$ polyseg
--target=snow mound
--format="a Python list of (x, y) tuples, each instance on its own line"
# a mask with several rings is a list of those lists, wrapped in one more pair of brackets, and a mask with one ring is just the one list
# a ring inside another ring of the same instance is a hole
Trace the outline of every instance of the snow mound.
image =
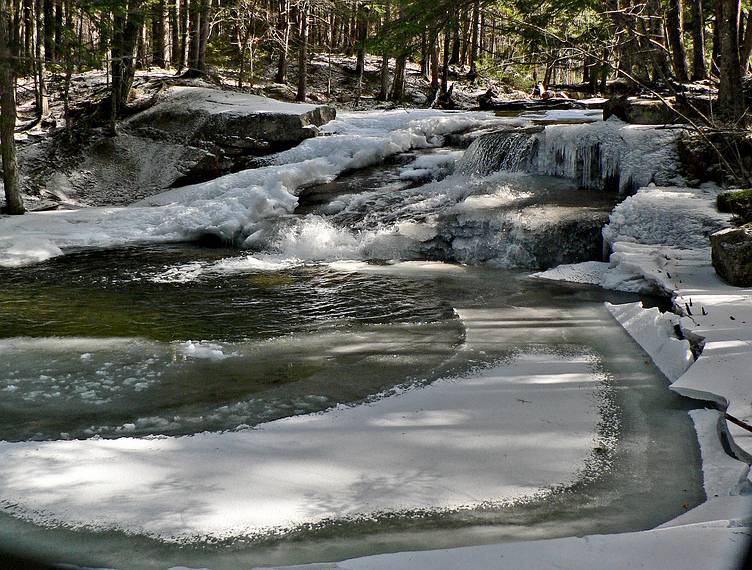
[(630, 196), (615, 208), (610, 217), (609, 223), (604, 230), (604, 237), (609, 244), (625, 242), (685, 248), (703, 248), (709, 246), (709, 235), (728, 225), (729, 215), (718, 213), (710, 201), (717, 195), (718, 189), (697, 190), (675, 187), (659, 187), (651, 186), (639, 190), (634, 196)]

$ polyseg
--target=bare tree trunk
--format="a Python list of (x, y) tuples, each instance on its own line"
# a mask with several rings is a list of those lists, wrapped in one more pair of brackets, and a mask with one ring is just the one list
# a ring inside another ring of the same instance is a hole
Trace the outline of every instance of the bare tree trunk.
[(36, 95), (36, 110), (37, 118), (42, 118), (49, 114), (49, 101), (47, 93), (45, 71), (45, 62), (47, 58), (44, 49), (44, 36), (42, 20), (42, 15), (43, 7), (42, 0), (35, 0), (36, 22), (35, 68)]
[(24, 70), (29, 73), (33, 68), (33, 37), (32, 0), (23, 0), (24, 41), (24, 47), (23, 51), (25, 63)]
[(682, 13), (683, 15), (683, 5), (682, 0), (670, 0), (666, 14), (667, 26), (667, 35), (672, 54), (673, 67), (676, 78), (681, 82), (687, 82), (689, 78), (687, 66), (686, 50), (684, 45), (683, 34), (684, 31)]
[(404, 98), (405, 76), (406, 65), (408, 57), (406, 53), (400, 53), (397, 57), (395, 63), (395, 73), (392, 85), (392, 89), (390, 94), (390, 98), (392, 101), (399, 102)]
[[(387, 99), (389, 90), (389, 73), (388, 69), (389, 59), (389, 52), (385, 46), (383, 49), (380, 73), (380, 90), (378, 99), (383, 101)], [(387, 0), (385, 5), (384, 24), (385, 29), (389, 27), (391, 14), (390, 13), (391, 5), (390, 0)]]
[[(44, 0), (43, 5), (43, 19), (44, 41), (44, 56), (46, 61), (52, 61), (54, 57), (54, 9), (53, 0)], [(38, 26), (41, 22), (39, 19), (40, 15), (38, 13)]]
[(188, 45), (189, 21), (189, 0), (180, 0), (179, 19), (179, 27), (180, 43), (177, 61), (174, 62), (179, 72), (186, 66), (186, 60)]
[(742, 95), (742, 77), (740, 72), (738, 31), (740, 8), (740, 0), (720, 0), (721, 6), (721, 18), (719, 23), (720, 63), (719, 67), (720, 79), (718, 98), (720, 115), (727, 120), (733, 121), (741, 118), (744, 112), (744, 99)]
[(169, 5), (168, 11), (169, 15), (170, 31), (170, 65), (174, 67), (178, 67), (178, 62), (180, 58), (180, 39), (179, 30), (178, 7), (178, 0), (172, 0)]
[(429, 70), (429, 59), (428, 44), (427, 31), (428, 30), (424, 29), (421, 35), (420, 63), (420, 71), (421, 77), (428, 80)]
[(127, 15), (122, 13), (122, 8), (115, 8), (115, 34), (113, 39), (112, 56), (112, 85), (111, 108), (113, 124), (127, 104), (128, 97), (135, 73), (134, 55), (143, 24), (144, 15), (141, 0), (130, 0), (127, 9)]
[[(70, 110), (70, 92), (71, 80), (74, 68), (73, 46), (71, 42), (74, 32), (73, 16), (72, 11), (72, 0), (66, 0), (65, 7), (65, 32), (63, 42), (61, 46), (64, 58), (65, 68), (64, 93), (63, 95), (65, 124), (68, 141), (72, 142), (72, 131), (73, 125)], [(79, 38), (79, 44), (81, 43)]]
[(722, 14), (722, 0), (716, 0), (714, 3), (714, 14), (711, 63), (710, 73), (717, 75), (719, 72), (719, 65), (721, 54), (721, 32), (723, 15)]
[(747, 12), (747, 25), (744, 32), (744, 37), (740, 53), (740, 69), (742, 76), (746, 75), (748, 71), (750, 58), (752, 55), (752, 10)]
[(306, 100), (307, 80), (308, 36), (308, 17), (309, 7), (306, 0), (300, 8), (300, 15), (301, 19), (300, 26), (300, 42), (298, 58), (298, 76), (296, 100), (302, 102)]
[(164, 22), (165, 8), (165, 4), (164, 0), (159, 0), (152, 5), (151, 15), (152, 17), (151, 25), (152, 43), (152, 65), (162, 68), (165, 68), (165, 27)]
[(451, 57), (449, 63), (454, 65), (459, 64), (460, 60), (461, 42), (459, 16), (459, 10), (456, 10), (452, 20), (452, 26), (451, 30), (452, 34), (452, 40)]
[(368, 32), (367, 8), (362, 5), (358, 7), (358, 39), (357, 50), (356, 69), (357, 83), (355, 99), (355, 106), (359, 104), (362, 93), (365, 63), (365, 48)]
[(203, 73), (207, 68), (206, 61), (206, 53), (210, 28), (209, 18), (210, 14), (211, 0), (202, 0), (200, 4), (200, 18), (199, 39), (197, 59), (197, 63), (196, 68)]
[(62, 0), (54, 0), (54, 43), (53, 41), (54, 48), (54, 53), (53, 57), (56, 61), (60, 59), (62, 54), (62, 39), (63, 17), (63, 7)]
[(186, 68), (194, 70), (198, 68), (198, 57), (200, 38), (200, 0), (190, 0), (189, 9), (188, 44)]
[(0, 153), (2, 157), (3, 179), (7, 214), (24, 214), (24, 207), (20, 193), (17, 158), (14, 136), (16, 117), (15, 84), (15, 70), (14, 61), (10, 48), (10, 31), (9, 12), (7, 0), (0, 0), (0, 136)]
[(431, 83), (430, 85), (432, 92), (436, 92), (439, 87), (439, 55), (438, 36), (438, 32), (431, 31), (430, 53), (431, 61), (430, 69), (431, 79)]
[(277, 26), (280, 34), (280, 50), (275, 78), (275, 83), (286, 83), (287, 79), (288, 56), (290, 29), (290, 0), (280, 0), (280, 8), (279, 17)]
[(692, 80), (696, 81), (706, 79), (707, 74), (704, 45), (705, 40), (704, 25), (704, 20), (702, 4), (702, 0), (691, 0), (691, 5), (692, 25), (691, 30), (693, 45), (693, 53)]
[(477, 77), (477, 65), (479, 42), (479, 34), (480, 4), (479, 0), (475, 0), (473, 7), (471, 42), (470, 59), (470, 69), (469, 76), (470, 80), (474, 82)]
[(448, 91), (448, 76), (450, 59), (451, 37), (452, 21), (450, 20), (447, 25), (444, 35), (443, 58), (443, 62), (441, 79), (440, 94), (441, 96), (445, 96)]

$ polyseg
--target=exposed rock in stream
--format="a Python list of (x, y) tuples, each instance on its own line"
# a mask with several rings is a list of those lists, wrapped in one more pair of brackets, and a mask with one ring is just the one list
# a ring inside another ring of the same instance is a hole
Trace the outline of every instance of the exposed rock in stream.
[(100, 135), (81, 147), (78, 156), (59, 161), (59, 150), (49, 142), (44, 148), (34, 144), (21, 145), (19, 152), (27, 190), (36, 190), (58, 202), (88, 205), (126, 204), (172, 187), (213, 179), (226, 173), (243, 169), (255, 157), (290, 148), (318, 134), (318, 127), (335, 118), (334, 107), (285, 103), (263, 97), (203, 87), (172, 87), (162, 94), (157, 104), (119, 124), (116, 136)]
[(717, 274), (733, 286), (746, 287), (752, 286), (752, 224), (747, 224), (739, 228), (731, 228), (722, 230), (711, 235), (710, 239), (712, 248), (712, 262)]

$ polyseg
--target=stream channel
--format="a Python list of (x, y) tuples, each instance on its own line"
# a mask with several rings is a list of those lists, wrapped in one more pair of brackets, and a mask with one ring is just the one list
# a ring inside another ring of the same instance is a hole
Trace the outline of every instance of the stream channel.
[[(598, 229), (617, 197), (601, 190), (584, 190), (566, 180), (522, 172), (518, 166), (473, 179), (461, 171), (399, 176), (406, 163), (438, 153), (463, 154), (459, 148), (405, 154), (384, 165), (344, 175), (334, 182), (302, 190), (299, 209), (267, 230), (264, 244), (250, 253), (220, 243), (159, 245), (80, 251), (33, 266), (0, 271), (0, 440), (16, 442), (187, 436), (206, 432), (242, 434), (274, 420), (321, 413), (341, 405), (370, 405), (403, 390), (414, 393), (441, 379), (466, 379), (531, 357), (548, 369), (551, 384), (566, 384), (555, 367), (583, 356), (599, 381), (581, 392), (587, 409), (586, 450), (573, 475), (548, 488), (506, 497), (475, 497), (465, 505), (429, 499), (417, 506), (385, 508), (305, 519), (283, 530), (258, 529), (173, 541), (133, 529), (66, 520), (64, 504), (46, 517), (0, 496), (0, 547), (70, 564), (115, 568), (166, 568), (178, 565), (219, 569), (329, 561), (374, 553), (646, 529), (667, 521), (704, 500), (698, 444), (687, 411), (697, 405), (670, 392), (665, 378), (605, 309), (604, 303), (643, 302), (648, 306), (666, 304), (666, 300), (529, 278), (532, 269), (599, 256)], [(534, 459), (541, 466), (558, 461), (557, 433), (539, 432), (551, 441)], [(505, 406), (519, 411), (536, 405), (536, 399), (511, 395)], [(512, 428), (493, 437), (512, 440), (528, 435)], [(550, 221), (531, 232), (530, 219)], [(561, 391), (543, 394), (547, 398), (565, 397)], [(382, 230), (397, 225), (400, 236)], [(369, 454), (368, 440), (358, 453)], [(28, 479), (44, 475), (30, 470)]]

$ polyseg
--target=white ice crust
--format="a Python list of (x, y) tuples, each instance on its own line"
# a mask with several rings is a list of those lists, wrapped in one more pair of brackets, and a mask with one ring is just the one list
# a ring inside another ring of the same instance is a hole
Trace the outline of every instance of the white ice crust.
[[(465, 377), (440, 380), (426, 387), (407, 389), (365, 405), (340, 406), (326, 412), (286, 418), (241, 431), (178, 437), (99, 439), (36, 442), (0, 443), (0, 478), (3, 482), (2, 509), (41, 524), (103, 529), (112, 528), (173, 540), (250, 535), (324, 521), (329, 518), (372, 517), (380, 512), (469, 508), (484, 503), (532, 498), (554, 487), (576, 481), (594, 447), (595, 428), (600, 418), (593, 394), (603, 379), (593, 356), (587, 353), (561, 355), (534, 351)], [(182, 348), (188, 357), (219, 358), (215, 347), (186, 343)]]

